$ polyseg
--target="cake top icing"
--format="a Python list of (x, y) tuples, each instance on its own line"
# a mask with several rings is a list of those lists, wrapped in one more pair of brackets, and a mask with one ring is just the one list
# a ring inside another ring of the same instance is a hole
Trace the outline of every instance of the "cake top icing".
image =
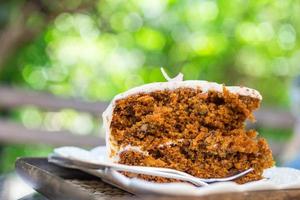
[[(210, 91), (224, 92), (223, 91), (224, 84), (219, 84), (215, 82), (210, 82), (202, 80), (190, 80), (184, 81), (183, 79), (183, 75), (184, 74), (180, 73), (174, 78), (170, 78), (164, 70), (165, 69), (161, 68), (162, 74), (163, 74), (167, 81), (168, 82), (158, 82), (142, 85), (131, 89), (125, 92), (118, 95), (114, 98), (112, 102), (116, 101), (117, 100), (122, 99), (135, 94), (142, 93), (148, 93), (160, 90), (174, 90), (180, 88), (186, 88), (201, 89), (203, 93)], [(248, 96), (262, 100), (262, 96), (261, 95), (257, 90), (246, 87), (238, 86), (225, 86), (225, 87), (229, 92), (243, 96)]]

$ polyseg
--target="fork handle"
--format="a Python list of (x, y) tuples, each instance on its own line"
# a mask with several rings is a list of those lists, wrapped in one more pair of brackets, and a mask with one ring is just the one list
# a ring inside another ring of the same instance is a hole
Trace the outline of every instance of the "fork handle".
[[(180, 175), (157, 171), (149, 171), (149, 170), (137, 167), (128, 166), (124, 165), (119, 165), (121, 166), (109, 166), (105, 167), (108, 169), (112, 169), (118, 171), (129, 172), (133, 173), (146, 175), (155, 176), (173, 179), (184, 181), (191, 183), (197, 186), (207, 186), (208, 184), (204, 182), (203, 181)], [(70, 168), (82, 170), (101, 170), (99, 169), (90, 169), (87, 167), (79, 166), (74, 163), (73, 164), (71, 160), (65, 159), (67, 160), (61, 159), (57, 159), (54, 157), (49, 157), (49, 162), (65, 167)]]
[(111, 167), (108, 167), (117, 171), (129, 172), (137, 174), (140, 174), (154, 176), (162, 177), (166, 178), (175, 179), (192, 183), (198, 186), (205, 186), (209, 184), (203, 181), (177, 174), (165, 173), (166, 172), (156, 171), (151, 171), (143, 169), (142, 168), (129, 166), (130, 167), (124, 166), (115, 166)]

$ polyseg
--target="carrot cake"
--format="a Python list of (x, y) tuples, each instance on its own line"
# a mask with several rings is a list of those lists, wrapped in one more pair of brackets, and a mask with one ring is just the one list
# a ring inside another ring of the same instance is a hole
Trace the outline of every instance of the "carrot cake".
[[(250, 168), (255, 169), (245, 176), (236, 180), (238, 184), (262, 179), (263, 170), (274, 165), (272, 153), (265, 139), (258, 137), (258, 133), (254, 130), (247, 130), (245, 126), (246, 120), (254, 121), (253, 111), (259, 108), (262, 97), (258, 91), (249, 88), (233, 86), (228, 87), (213, 82), (201, 81), (183, 81), (181, 76), (166, 82), (149, 84), (134, 88), (122, 94), (117, 95), (103, 114), (104, 124), (106, 131), (106, 140), (109, 157), (112, 161), (123, 164), (142, 166), (164, 167), (179, 170), (200, 178), (218, 178), (232, 175)], [(163, 178), (137, 175), (140, 177), (154, 182), (168, 182), (173, 180)], [(135, 176), (127, 173), (126, 176)]]

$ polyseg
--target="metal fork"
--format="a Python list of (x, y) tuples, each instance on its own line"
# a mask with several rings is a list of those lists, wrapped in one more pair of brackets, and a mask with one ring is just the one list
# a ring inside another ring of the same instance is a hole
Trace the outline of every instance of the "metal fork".
[(197, 186), (205, 186), (209, 184), (207, 183), (220, 182), (231, 181), (241, 177), (249, 173), (254, 170), (252, 168), (232, 176), (224, 178), (211, 178), (207, 179), (195, 177), (187, 173), (172, 169), (166, 168), (149, 167), (139, 166), (132, 166), (114, 163), (109, 162), (93, 161), (91, 162), (77, 159), (58, 156), (54, 154), (48, 157), (49, 162), (57, 164), (66, 167), (76, 168), (78, 169), (103, 170), (107, 168), (113, 169), (117, 171), (129, 172), (133, 173), (153, 176), (157, 176), (167, 178), (175, 179), (183, 181), (189, 182)]

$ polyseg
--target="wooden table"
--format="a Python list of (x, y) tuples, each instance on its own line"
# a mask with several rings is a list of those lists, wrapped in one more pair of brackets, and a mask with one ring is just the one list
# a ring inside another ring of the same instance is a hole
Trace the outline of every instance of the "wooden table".
[(226, 200), (250, 200), (254, 199), (263, 200), (296, 200), (300, 199), (300, 190), (289, 190), (267, 191), (222, 194), (197, 197), (178, 197), (156, 196), (149, 196), (145, 195), (141, 196), (136, 196), (105, 183), (99, 178), (92, 176), (78, 170), (67, 169), (48, 163), (46, 158), (21, 158), (16, 161), (16, 171), (22, 178), (36, 190), (49, 199), (78, 200), (83, 200), (92, 199), (96, 200), (103, 199), (119, 199), (123, 200), (136, 199), (144, 199), (173, 200), (180, 199), (191, 200), (195, 199), (200, 200), (217, 200), (221, 199)]

